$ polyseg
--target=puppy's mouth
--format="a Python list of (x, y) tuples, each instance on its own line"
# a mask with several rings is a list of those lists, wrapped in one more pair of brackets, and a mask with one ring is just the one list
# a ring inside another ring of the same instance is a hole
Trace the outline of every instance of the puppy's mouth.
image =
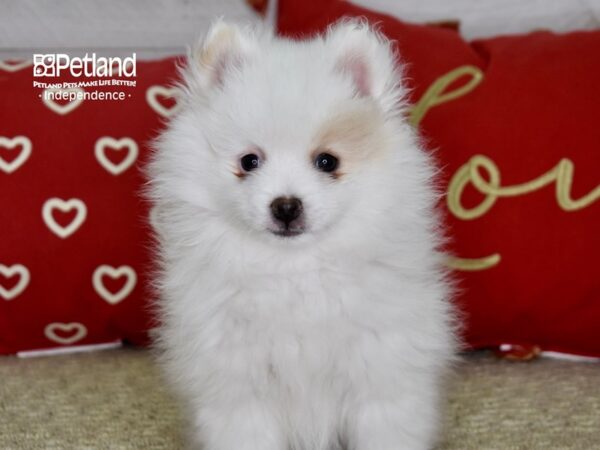
[(287, 238), (295, 237), (300, 235), (304, 233), (304, 229), (292, 229), (287, 228), (283, 229), (276, 230), (268, 229), (271, 233), (277, 236)]
[(297, 220), (290, 223), (273, 222), (266, 228), (270, 233), (276, 236), (283, 238), (291, 238), (299, 236), (303, 234), (307, 231), (303, 220)]

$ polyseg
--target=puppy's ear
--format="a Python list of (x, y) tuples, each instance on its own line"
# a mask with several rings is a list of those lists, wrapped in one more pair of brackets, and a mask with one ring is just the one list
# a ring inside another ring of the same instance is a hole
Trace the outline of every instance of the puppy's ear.
[(228, 71), (240, 68), (256, 46), (253, 34), (234, 25), (218, 20), (212, 24), (205, 38), (193, 48), (189, 57), (188, 66), (195, 75), (196, 80), (202, 90), (207, 90), (222, 84)]
[(390, 111), (397, 107), (403, 96), (402, 88), (400, 83), (401, 75), (396, 63), (397, 56), (392, 43), (382, 35), (374, 30), (364, 21), (349, 21), (345, 20), (337, 23), (330, 28), (326, 36), (326, 44), (335, 57), (335, 70), (351, 78), (358, 95), (372, 97), (379, 101), (385, 111)]

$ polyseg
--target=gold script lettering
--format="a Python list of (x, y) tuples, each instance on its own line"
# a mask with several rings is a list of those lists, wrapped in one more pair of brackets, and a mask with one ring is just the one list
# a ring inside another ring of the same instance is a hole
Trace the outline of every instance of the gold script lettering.
[[(501, 178), (500, 171), (494, 162), (489, 158), (483, 155), (474, 155), (469, 161), (458, 169), (450, 181), (448, 188), (447, 201), (448, 209), (458, 218), (465, 220), (471, 220), (481, 217), (490, 210), (499, 197), (511, 197), (523, 195), (536, 191), (550, 184), (555, 183), (555, 195), (559, 207), (565, 211), (574, 211), (587, 207), (600, 198), (600, 185), (578, 199), (571, 198), (571, 188), (573, 180), (574, 168), (573, 162), (567, 158), (562, 158), (555, 167), (538, 177), (530, 181), (512, 186), (501, 186)], [(470, 183), (485, 197), (479, 204), (471, 208), (467, 208), (462, 205), (461, 199), (464, 188)], [(482, 169), (488, 176), (490, 180), (485, 180), (481, 174)]]
[[(571, 198), (571, 189), (573, 181), (574, 165), (570, 159), (564, 158), (552, 169), (531, 181), (511, 186), (501, 186), (501, 177), (499, 169), (491, 159), (483, 155), (475, 155), (464, 165), (458, 169), (449, 183), (447, 199), (448, 208), (455, 216), (463, 220), (473, 220), (486, 214), (500, 197), (511, 197), (528, 194), (555, 182), (556, 199), (559, 207), (565, 211), (574, 211), (587, 207), (600, 198), (600, 185), (578, 199)], [(472, 91), (483, 81), (483, 72), (475, 66), (466, 65), (457, 68), (438, 78), (427, 90), (414, 107), (410, 110), (409, 121), (413, 126), (418, 126), (422, 121), (430, 109), (446, 102), (458, 99)], [(479, 258), (451, 258), (446, 262), (449, 267), (457, 270), (470, 271), (485, 270), (495, 266), (501, 261), (501, 254), (495, 253), (488, 256)], [(476, 206), (471, 208), (465, 208), (461, 202), (462, 193), (469, 182), (486, 197)], [(460, 78), (470, 76), (469, 80), (463, 85), (451, 91), (446, 92), (449, 86)], [(484, 179), (481, 175), (482, 170), (486, 172), (489, 180)]]
[[(462, 97), (477, 87), (483, 79), (483, 72), (475, 66), (465, 65), (452, 70), (439, 78), (435, 81), (431, 85), (415, 105), (411, 109), (409, 117), (409, 122), (415, 126), (419, 125), (429, 110), (434, 107), (449, 101)], [(468, 75), (470, 78), (465, 84), (449, 92), (445, 92), (448, 87), (457, 80)]]
[(456, 270), (469, 271), (474, 271), (485, 270), (495, 266), (499, 263), (501, 259), (501, 254), (495, 253), (486, 257), (476, 258), (465, 258), (451, 257), (446, 260), (446, 265), (451, 268)]

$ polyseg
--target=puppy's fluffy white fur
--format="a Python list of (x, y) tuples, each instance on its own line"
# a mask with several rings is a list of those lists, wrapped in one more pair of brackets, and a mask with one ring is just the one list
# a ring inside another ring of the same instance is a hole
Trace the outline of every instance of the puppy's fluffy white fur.
[[(322, 36), (303, 42), (276, 39), (266, 34), (217, 22), (191, 55), (183, 74), (181, 109), (159, 141), (150, 169), (150, 193), (156, 212), (154, 221), (160, 244), (160, 329), (158, 343), (167, 376), (186, 407), (190, 445), (209, 450), (420, 450), (434, 446), (439, 423), (442, 379), (455, 349), (448, 285), (441, 264), (432, 163), (404, 118), (404, 93), (391, 43), (360, 21), (339, 23)], [(292, 195), (302, 200), (304, 231), (300, 236), (283, 237), (272, 234), (271, 200)], [(338, 156), (340, 166), (334, 175), (317, 170), (313, 156), (322, 150)], [(259, 168), (247, 174), (238, 166), (241, 155), (256, 153), (262, 158)]]

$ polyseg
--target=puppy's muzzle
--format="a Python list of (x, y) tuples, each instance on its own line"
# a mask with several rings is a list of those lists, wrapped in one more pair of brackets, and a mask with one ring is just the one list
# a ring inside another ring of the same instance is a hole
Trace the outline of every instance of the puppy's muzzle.
[(270, 206), (272, 217), (279, 227), (281, 229), (276, 234), (288, 236), (299, 234), (303, 231), (301, 222), (301, 218), (303, 210), (303, 206), (301, 200), (295, 197), (279, 197), (272, 201)]

